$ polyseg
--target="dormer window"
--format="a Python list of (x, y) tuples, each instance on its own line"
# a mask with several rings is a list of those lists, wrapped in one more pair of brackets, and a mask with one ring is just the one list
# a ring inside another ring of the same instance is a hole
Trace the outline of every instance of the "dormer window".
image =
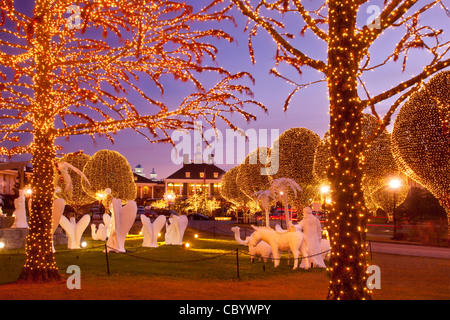
[(219, 173), (218, 172), (214, 172), (214, 178), (218, 178), (219, 177)]
[(190, 178), (190, 172), (185, 172), (185, 176), (186, 178)]
[(205, 173), (204, 172), (200, 172), (200, 178), (205, 178)]

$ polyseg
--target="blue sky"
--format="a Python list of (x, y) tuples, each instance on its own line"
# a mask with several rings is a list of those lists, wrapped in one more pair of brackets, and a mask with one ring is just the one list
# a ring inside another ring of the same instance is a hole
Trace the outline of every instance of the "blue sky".
[[(269, 74), (269, 70), (274, 66), (275, 46), (273, 40), (261, 29), (255, 41), (256, 65), (251, 64), (247, 46), (248, 36), (243, 31), (247, 20), (239, 13), (235, 11), (237, 25), (236, 29), (231, 23), (223, 23), (210, 27), (223, 27), (236, 39), (235, 43), (230, 44), (223, 41), (216, 44), (219, 49), (217, 63), (233, 72), (246, 71), (251, 73), (257, 82), (251, 88), (254, 93), (254, 99), (263, 103), (270, 110), (267, 114), (253, 106), (247, 110), (256, 115), (258, 119), (248, 124), (240, 117), (232, 115), (229, 119), (244, 130), (251, 128), (257, 129), (278, 129), (280, 133), (292, 127), (306, 127), (322, 137), (327, 130), (329, 122), (327, 88), (325, 83), (317, 84), (301, 90), (295, 95), (287, 111), (283, 112), (284, 101), (293, 88), (290, 84)], [(160, 178), (164, 178), (181, 167), (172, 163), (170, 154), (173, 146), (166, 144), (150, 144), (142, 137), (130, 130), (124, 130), (115, 136), (114, 146), (105, 138), (99, 138), (95, 145), (90, 138), (81, 136), (71, 137), (70, 142), (58, 141), (64, 148), (64, 153), (81, 150), (90, 155), (101, 149), (117, 150), (127, 158), (132, 168), (138, 164), (144, 165), (146, 175), (154, 168)], [(371, 93), (376, 94), (388, 89), (400, 81), (409, 78), (420, 71), (429, 59), (421, 49), (411, 53), (406, 72), (401, 72), (401, 57), (397, 63), (391, 62), (385, 67), (366, 75), (364, 79)], [(389, 30), (377, 40), (371, 52), (373, 62), (382, 60), (390, 53), (402, 34), (400, 30)], [(315, 58), (326, 59), (326, 45), (308, 34), (303, 38), (297, 36), (294, 41), (299, 49)], [(422, 24), (430, 24), (445, 29), (442, 38), (443, 42), (450, 40), (450, 21), (441, 8), (437, 7), (423, 15)], [(168, 81), (164, 96), (155, 97), (171, 105), (176, 105), (183, 97), (183, 92), (186, 92), (185, 83)], [(301, 79), (285, 67), (277, 68), (289, 72), (301, 84), (323, 78), (317, 71), (305, 68)], [(283, 20), (295, 35), (302, 28), (297, 24), (294, 16), (286, 15)], [(359, 19), (363, 24), (369, 14), (365, 11), (368, 5), (373, 4), (383, 6), (383, 0), (378, 1), (370, 1), (360, 10)], [(392, 99), (379, 104), (376, 109), (382, 116), (394, 100)], [(237, 164), (230, 165), (218, 165), (226, 170)], [(224, 134), (226, 126), (220, 126)]]

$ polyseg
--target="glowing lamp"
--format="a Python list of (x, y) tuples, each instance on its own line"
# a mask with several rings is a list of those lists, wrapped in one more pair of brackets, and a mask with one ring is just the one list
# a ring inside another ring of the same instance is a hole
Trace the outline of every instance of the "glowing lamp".
[(32, 195), (33, 191), (30, 187), (26, 187), (28, 188), (25, 188), (24, 193), (26, 197), (30, 197)]
[(6, 248), (5, 247), (5, 242), (1, 241), (0, 244), (0, 249)]
[(320, 190), (322, 194), (326, 194), (329, 193), (330, 189), (330, 187), (326, 185), (325, 185), (323, 186), (322, 186)]
[(401, 181), (398, 179), (393, 179), (389, 181), (389, 186), (390, 188), (395, 190), (401, 187)]

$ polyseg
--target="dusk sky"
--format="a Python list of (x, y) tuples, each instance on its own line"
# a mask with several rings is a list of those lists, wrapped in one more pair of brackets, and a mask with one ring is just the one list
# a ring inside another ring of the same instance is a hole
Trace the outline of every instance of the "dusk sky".
[[(225, 67), (232, 72), (246, 71), (252, 74), (256, 81), (254, 86), (248, 83), (254, 93), (253, 99), (263, 103), (269, 110), (267, 114), (253, 106), (246, 110), (257, 116), (257, 120), (247, 124), (240, 116), (236, 115), (228, 118), (235, 124), (245, 130), (250, 128), (259, 129), (278, 129), (280, 134), (289, 128), (304, 127), (313, 131), (322, 137), (327, 130), (329, 122), (327, 89), (325, 81), (301, 90), (294, 96), (287, 112), (283, 112), (284, 101), (294, 87), (268, 73), (274, 67), (275, 45), (272, 39), (261, 28), (254, 42), (256, 64), (252, 65), (248, 52), (248, 34), (243, 32), (247, 20), (235, 9), (234, 14), (237, 25), (236, 29), (231, 23), (224, 22), (210, 27), (225, 28), (235, 39), (235, 43), (214, 42), (219, 50), (217, 64)], [(101, 149), (117, 150), (127, 158), (132, 168), (139, 164), (143, 166), (147, 177), (153, 167), (161, 180), (176, 170), (181, 166), (172, 163), (171, 156), (172, 145), (168, 144), (150, 144), (144, 138), (129, 129), (116, 134), (114, 146), (105, 138), (99, 138), (95, 145), (89, 136), (70, 137), (70, 141), (57, 140), (57, 144), (63, 146), (63, 154), (80, 150), (90, 155)], [(419, 73), (430, 60), (430, 56), (419, 49), (410, 52), (405, 73), (401, 70), (403, 56), (396, 62), (389, 62), (386, 66), (363, 77), (370, 93), (374, 95), (392, 87), (400, 81)], [(304, 38), (298, 35), (303, 24), (297, 24), (292, 17), (298, 20), (297, 16), (287, 14), (283, 21), (287, 23), (287, 29), (296, 36), (292, 42), (298, 43), (297, 48), (314, 58), (326, 61), (326, 44), (314, 38), (309, 31)], [(375, 43), (371, 51), (372, 65), (382, 61), (391, 53), (404, 32), (403, 27), (396, 30), (387, 30)], [(443, 29), (442, 42), (449, 41), (450, 30), (448, 17), (442, 8), (437, 6), (422, 16), (421, 24), (435, 26)], [(168, 78), (164, 96), (153, 97), (173, 106), (180, 102), (187, 90), (185, 83)], [(308, 83), (312, 81), (322, 79), (322, 75), (309, 68), (304, 68), (301, 79), (287, 67), (281, 66), (277, 70), (286, 72), (298, 83)], [(358, 17), (362, 26), (370, 15), (366, 10), (369, 5), (378, 5), (383, 8), (383, 0), (376, 1), (372, 0), (363, 6)], [(390, 99), (381, 103), (377, 107), (378, 112), (382, 117), (394, 100)], [(226, 171), (239, 163), (232, 164), (217, 164)], [(226, 126), (219, 126), (225, 136)], [(318, 1), (313, 1), (313, 8), (317, 7)], [(421, 8), (420, 3), (413, 8)], [(361, 93), (361, 99), (366, 97)]]

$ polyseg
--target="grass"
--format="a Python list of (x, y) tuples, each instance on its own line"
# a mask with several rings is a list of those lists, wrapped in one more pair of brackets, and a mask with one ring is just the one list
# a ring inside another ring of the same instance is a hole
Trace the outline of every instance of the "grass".
[[(14, 284), (22, 268), (24, 260), (24, 250), (0, 250), (0, 299), (61, 299), (65, 300), (76, 299), (152, 299), (159, 300), (188, 299), (260, 300), (277, 299), (286, 300), (325, 299), (329, 281), (328, 273), (324, 269), (292, 270), (292, 259), (289, 266), (285, 260), (275, 269), (272, 262), (265, 263), (259, 262), (251, 263), (245, 247), (237, 245), (232, 237), (213, 238), (211, 234), (202, 234), (199, 239), (194, 239), (194, 231), (188, 228), (184, 239), (191, 244), (189, 250), (179, 246), (165, 246), (162, 242), (158, 248), (143, 248), (141, 237), (129, 237), (124, 245), (128, 253), (108, 253), (110, 275), (107, 274), (106, 257), (104, 251), (104, 242), (93, 241), (85, 237), (89, 244), (87, 248), (78, 250), (68, 250), (64, 245), (56, 247), (56, 262), (63, 279), (60, 283), (38, 284)], [(450, 261), (446, 259), (406, 256), (380, 253), (374, 252), (370, 264), (378, 265), (381, 270), (381, 290), (374, 290), (373, 298), (379, 300), (389, 299), (400, 300), (434, 299), (445, 300), (450, 299)], [(69, 275), (65, 272), (69, 265), (79, 265), (81, 272), (81, 290), (67, 290), (65, 280)], [(236, 247), (239, 247), (239, 280), (236, 271)]]
[[(150, 248), (142, 247), (142, 238), (135, 236), (128, 237), (125, 243), (126, 253), (108, 253), (109, 271), (112, 276), (166, 276), (196, 280), (221, 280), (238, 279), (237, 266), (236, 247), (239, 251), (239, 279), (258, 279), (276, 276), (288, 272), (292, 272), (293, 260), (290, 260), (290, 265), (287, 264), (288, 254), (282, 256), (283, 260), (278, 268), (274, 268), (271, 261), (264, 263), (257, 260), (252, 264), (246, 247), (237, 245), (234, 239), (220, 239), (209, 237), (195, 238), (192, 230), (188, 229), (183, 240), (191, 245), (188, 249), (181, 246), (165, 245), (162, 241), (157, 248)], [(88, 244), (87, 248), (76, 250), (68, 250), (65, 245), (55, 246), (56, 252), (55, 257), (60, 273), (64, 274), (70, 264), (79, 266), (84, 277), (93, 278), (107, 275), (106, 255), (104, 251), (104, 242), (94, 241), (88, 237), (84, 237)], [(8, 283), (17, 280), (25, 259), (24, 250), (4, 250), (0, 255), (0, 284)], [(325, 272), (319, 269), (303, 270), (299, 269), (294, 272)]]

